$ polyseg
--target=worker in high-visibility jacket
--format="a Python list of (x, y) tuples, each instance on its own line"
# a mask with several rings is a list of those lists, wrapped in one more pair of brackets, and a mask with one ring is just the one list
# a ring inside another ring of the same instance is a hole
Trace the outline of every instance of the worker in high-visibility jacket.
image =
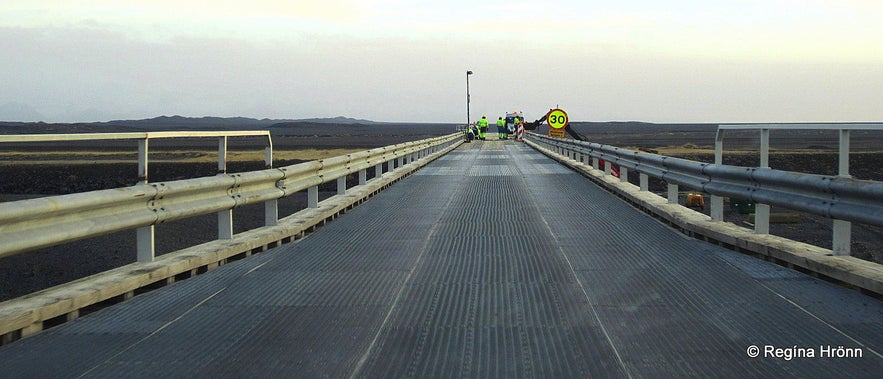
[(499, 117), (497, 121), (496, 122), (498, 133), (498, 138), (501, 139), (506, 139), (508, 135), (506, 131), (505, 122), (502, 117)]
[(486, 118), (486, 116), (482, 116), (482, 117), (477, 123), (479, 131), (479, 139), (484, 140), (486, 139), (486, 134), (488, 127), (488, 122)]

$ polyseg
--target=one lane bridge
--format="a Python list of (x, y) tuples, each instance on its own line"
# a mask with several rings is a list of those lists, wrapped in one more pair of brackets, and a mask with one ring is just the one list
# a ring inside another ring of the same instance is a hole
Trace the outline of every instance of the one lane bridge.
[(137, 297), (0, 348), (1, 377), (711, 377), (878, 377), (883, 371), (883, 303), (855, 292), (679, 234), (587, 180), (523, 144), (486, 141), (465, 145), (435, 161), (303, 239)]

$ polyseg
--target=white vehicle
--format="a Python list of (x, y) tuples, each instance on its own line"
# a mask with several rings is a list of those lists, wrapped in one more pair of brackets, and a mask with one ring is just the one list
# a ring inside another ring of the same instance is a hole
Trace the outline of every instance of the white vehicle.
[(515, 133), (515, 128), (516, 126), (514, 121), (516, 116), (520, 122), (524, 122), (524, 118), (521, 111), (514, 111), (506, 114), (505, 123), (506, 121), (506, 128), (509, 134)]

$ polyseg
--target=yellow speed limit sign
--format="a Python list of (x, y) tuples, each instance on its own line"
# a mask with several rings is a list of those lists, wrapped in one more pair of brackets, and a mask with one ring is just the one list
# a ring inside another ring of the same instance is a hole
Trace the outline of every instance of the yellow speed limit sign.
[(561, 129), (565, 128), (568, 124), (569, 120), (567, 115), (565, 111), (560, 109), (554, 109), (549, 112), (547, 119), (549, 126), (554, 129)]

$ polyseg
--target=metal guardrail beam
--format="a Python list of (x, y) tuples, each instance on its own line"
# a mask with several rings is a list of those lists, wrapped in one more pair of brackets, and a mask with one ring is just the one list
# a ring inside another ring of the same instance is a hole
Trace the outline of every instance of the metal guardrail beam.
[(265, 164), (267, 168), (272, 167), (273, 158), (272, 153), (272, 140), (269, 131), (263, 130), (259, 131), (199, 131), (177, 132), (139, 132), (117, 133), (87, 133), (65, 134), (38, 134), (0, 135), (0, 143), (47, 142), (90, 141), (125, 140), (138, 140), (138, 177), (140, 182), (147, 183), (149, 139), (194, 138), (218, 138), (219, 144), (218, 153), (218, 173), (226, 173), (227, 138), (232, 137), (266, 137), (265, 158)]
[[(831, 176), (791, 172), (766, 168), (754, 168), (704, 163), (639, 151), (634, 151), (613, 146), (567, 139), (557, 139), (530, 132), (529, 137), (536, 142), (562, 155), (586, 156), (601, 160), (663, 180), (671, 184), (682, 185), (716, 196), (727, 196), (743, 198), (759, 203), (777, 206), (810, 213), (838, 220), (856, 222), (879, 226), (883, 225), (883, 182), (860, 180), (843, 176)], [(722, 212), (723, 201), (712, 203), (712, 213)]]
[[(715, 164), (722, 164), (723, 148), (723, 141), (726, 130), (755, 130), (759, 131), (760, 147), (760, 168), (769, 168), (770, 130), (825, 130), (838, 131), (839, 137), (838, 177), (850, 177), (849, 169), (850, 155), (850, 135), (852, 130), (868, 131), (873, 130), (883, 130), (883, 123), (780, 123), (778, 124), (731, 124), (719, 125), (715, 139)], [(850, 255), (851, 245), (851, 224), (847, 221), (840, 219), (834, 219), (833, 251), (835, 255)], [(770, 205), (765, 203), (758, 203), (756, 206), (755, 231), (764, 234), (769, 232)], [(716, 212), (712, 212), (712, 218), (718, 221), (723, 219), (722, 206)], [(722, 199), (713, 194), (711, 204), (722, 204)]]
[[(227, 143), (229, 137), (266, 137), (265, 158), (265, 168), (271, 168), (273, 163), (272, 140), (269, 131), (217, 131), (151, 132), (107, 133), (49, 134), (13, 135), (0, 135), (0, 143), (7, 142), (11, 143), (20, 142), (56, 142), (79, 141), (138, 140), (138, 180), (140, 184), (148, 183), (149, 145), (150, 139), (193, 138), (218, 138), (218, 174), (225, 174), (227, 170)], [(137, 230), (138, 260), (152, 260), (154, 255), (154, 227), (152, 223)], [(218, 232), (219, 238), (231, 238), (233, 232), (232, 213), (228, 210), (221, 210), (218, 214)]]
[(718, 130), (753, 130), (768, 129), (791, 130), (881, 130), (883, 123), (763, 123), (761, 124), (722, 124), (718, 126)]
[[(278, 220), (275, 200), (306, 189), (317, 189), (318, 185), (398, 159), (401, 167), (406, 158), (409, 164), (416, 157), (423, 157), (458, 141), (463, 137), (459, 133), (451, 135), (398, 144), (341, 156), (283, 167), (236, 174), (230, 174), (168, 182), (142, 183), (131, 187), (0, 203), (0, 257), (24, 252), (58, 244), (120, 231), (139, 228), (139, 261), (153, 260), (152, 240), (154, 232), (149, 228), (158, 223), (214, 213), (227, 212), (244, 205), (263, 202), (268, 203), (265, 220), (272, 225)], [(150, 239), (142, 247), (143, 239)]]

